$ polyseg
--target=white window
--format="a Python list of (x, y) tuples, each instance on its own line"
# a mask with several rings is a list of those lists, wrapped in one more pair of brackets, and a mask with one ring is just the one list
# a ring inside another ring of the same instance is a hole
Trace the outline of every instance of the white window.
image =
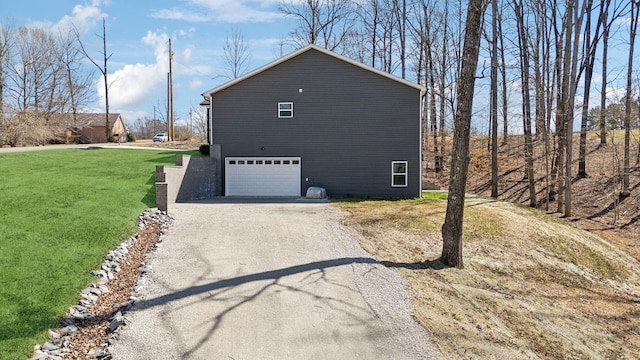
[(293, 102), (279, 102), (278, 105), (278, 118), (293, 118)]
[(392, 161), (392, 187), (407, 187), (407, 161)]

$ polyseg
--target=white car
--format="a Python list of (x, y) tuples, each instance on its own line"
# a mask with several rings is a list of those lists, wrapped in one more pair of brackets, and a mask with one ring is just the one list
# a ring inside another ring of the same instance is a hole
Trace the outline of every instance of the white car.
[(153, 138), (153, 142), (167, 142), (168, 140), (168, 134), (166, 133), (157, 133)]

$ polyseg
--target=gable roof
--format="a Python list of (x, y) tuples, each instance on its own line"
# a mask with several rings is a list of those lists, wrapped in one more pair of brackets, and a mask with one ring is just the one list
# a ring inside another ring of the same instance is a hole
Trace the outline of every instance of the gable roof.
[[(75, 126), (82, 128), (86, 127), (100, 126), (105, 127), (105, 113), (77, 113)], [(73, 124), (73, 113), (54, 113), (50, 115), (50, 121), (54, 123), (63, 124)], [(111, 128), (115, 123), (122, 115), (118, 113), (109, 113), (109, 121)]]
[(263, 72), (287, 61), (311, 50), (314, 50), (337, 59), (348, 63), (373, 73), (421, 91), (422, 95), (426, 90), (425, 88), (419, 85), (391, 74), (379, 70), (359, 62), (337, 54), (333, 52), (320, 47), (316, 45), (311, 44), (276, 60), (255, 70), (233, 80), (214, 88), (204, 92), (202, 96), (210, 96)]

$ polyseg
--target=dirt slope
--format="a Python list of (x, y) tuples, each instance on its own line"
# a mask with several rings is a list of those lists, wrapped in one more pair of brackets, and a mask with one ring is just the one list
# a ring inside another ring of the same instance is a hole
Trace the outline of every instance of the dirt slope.
[[(573, 215), (572, 221), (589, 231), (593, 231), (610, 241), (620, 249), (640, 260), (640, 167), (636, 161), (639, 151), (640, 135), (637, 131), (632, 134), (630, 184), (631, 196), (620, 199), (623, 152), (623, 132), (617, 131), (609, 134), (606, 146), (600, 146), (598, 133), (590, 132), (587, 137), (586, 178), (577, 178), (578, 164), (579, 134), (573, 134), (574, 145), (572, 189)], [(524, 145), (522, 136), (511, 136), (506, 146), (502, 145), (499, 150), (499, 199), (516, 203), (528, 205), (529, 201), (528, 180), (524, 179)], [(486, 196), (490, 196), (491, 165), (486, 136), (473, 137), (471, 144), (471, 158), (467, 192)], [(544, 143), (540, 140), (536, 140), (534, 149), (537, 201), (539, 209), (557, 212), (557, 201), (552, 201), (546, 206), (545, 197), (547, 160), (544, 156)], [(432, 155), (426, 154), (425, 178), (437, 183), (446, 189), (449, 174), (447, 166), (442, 172), (436, 174), (432, 169)], [(450, 143), (445, 143), (445, 154), (450, 152)], [(445, 159), (445, 165), (450, 160)]]
[(441, 200), (421, 200), (378, 203), (366, 202), (343, 205), (346, 223), (352, 225), (362, 236), (362, 246), (380, 260), (397, 269), (409, 279), (409, 286), (414, 298), (417, 317), (433, 336), (445, 358), (456, 359), (635, 359), (640, 352), (640, 262), (595, 235), (582, 230), (567, 221), (521, 206), (479, 198), (469, 199), (465, 213), (464, 270), (449, 269), (434, 261), (440, 254), (442, 243), (439, 228), (443, 222), (446, 202)]

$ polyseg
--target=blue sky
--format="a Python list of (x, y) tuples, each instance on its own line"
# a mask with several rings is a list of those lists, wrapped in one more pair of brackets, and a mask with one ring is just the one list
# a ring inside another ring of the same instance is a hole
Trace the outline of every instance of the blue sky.
[[(259, 67), (279, 57), (281, 50), (280, 44), (290, 31), (292, 24), (277, 11), (277, 0), (54, 0), (21, 0), (2, 3), (2, 23), (10, 22), (17, 26), (25, 25), (65, 31), (73, 23), (81, 33), (89, 51), (97, 60), (101, 60), (101, 40), (96, 34), (102, 34), (102, 17), (106, 19), (107, 52), (112, 55), (108, 63), (109, 79), (112, 83), (109, 92), (110, 112), (121, 112), (128, 123), (133, 123), (138, 117), (153, 116), (154, 105), (160, 110), (166, 102), (166, 84), (168, 68), (168, 38), (172, 39), (174, 58), (173, 62), (175, 110), (177, 119), (188, 119), (190, 107), (197, 107), (202, 99), (201, 93), (229, 80), (223, 60), (223, 49), (224, 41), (234, 27), (240, 30), (248, 44), (250, 57), (249, 70)], [(95, 111), (104, 111), (104, 93), (100, 75), (96, 72), (96, 90), (99, 99), (90, 106)], [(283, 52), (291, 52), (290, 47)]]
[[(224, 63), (223, 47), (225, 39), (235, 27), (242, 33), (248, 45), (250, 58), (248, 69), (253, 70), (293, 50), (291, 46), (280, 47), (296, 24), (279, 13), (277, 7), (278, 0), (25, 0), (2, 4), (2, 23), (11, 22), (16, 26), (25, 25), (65, 31), (73, 24), (78, 28), (87, 47), (96, 60), (100, 60), (101, 39), (96, 34), (102, 34), (102, 17), (106, 19), (107, 29), (108, 53), (113, 55), (108, 63), (110, 84), (110, 111), (122, 113), (129, 124), (144, 116), (152, 117), (155, 105), (160, 113), (165, 111), (168, 64), (168, 39), (172, 38), (174, 57), (173, 63), (175, 111), (177, 120), (188, 120), (190, 108), (197, 108), (202, 99), (201, 93), (229, 80)], [(621, 19), (610, 43), (609, 85), (606, 91), (612, 101), (617, 101), (624, 93), (628, 32), (625, 19)], [(479, 131), (485, 132), (489, 103), (485, 81), (477, 81), (476, 117), (480, 119), (474, 126)], [(96, 72), (96, 85), (97, 101), (90, 105), (90, 111), (104, 111), (104, 91), (100, 74)], [(600, 80), (600, 62), (599, 57), (594, 72), (591, 107), (599, 104)], [(513, 83), (514, 89), (510, 99), (514, 114), (519, 112), (519, 86)], [(521, 121), (514, 115), (512, 128), (516, 133)], [(582, 100), (580, 90), (575, 103), (580, 104)], [(487, 58), (481, 58), (480, 64), (488, 64)]]

